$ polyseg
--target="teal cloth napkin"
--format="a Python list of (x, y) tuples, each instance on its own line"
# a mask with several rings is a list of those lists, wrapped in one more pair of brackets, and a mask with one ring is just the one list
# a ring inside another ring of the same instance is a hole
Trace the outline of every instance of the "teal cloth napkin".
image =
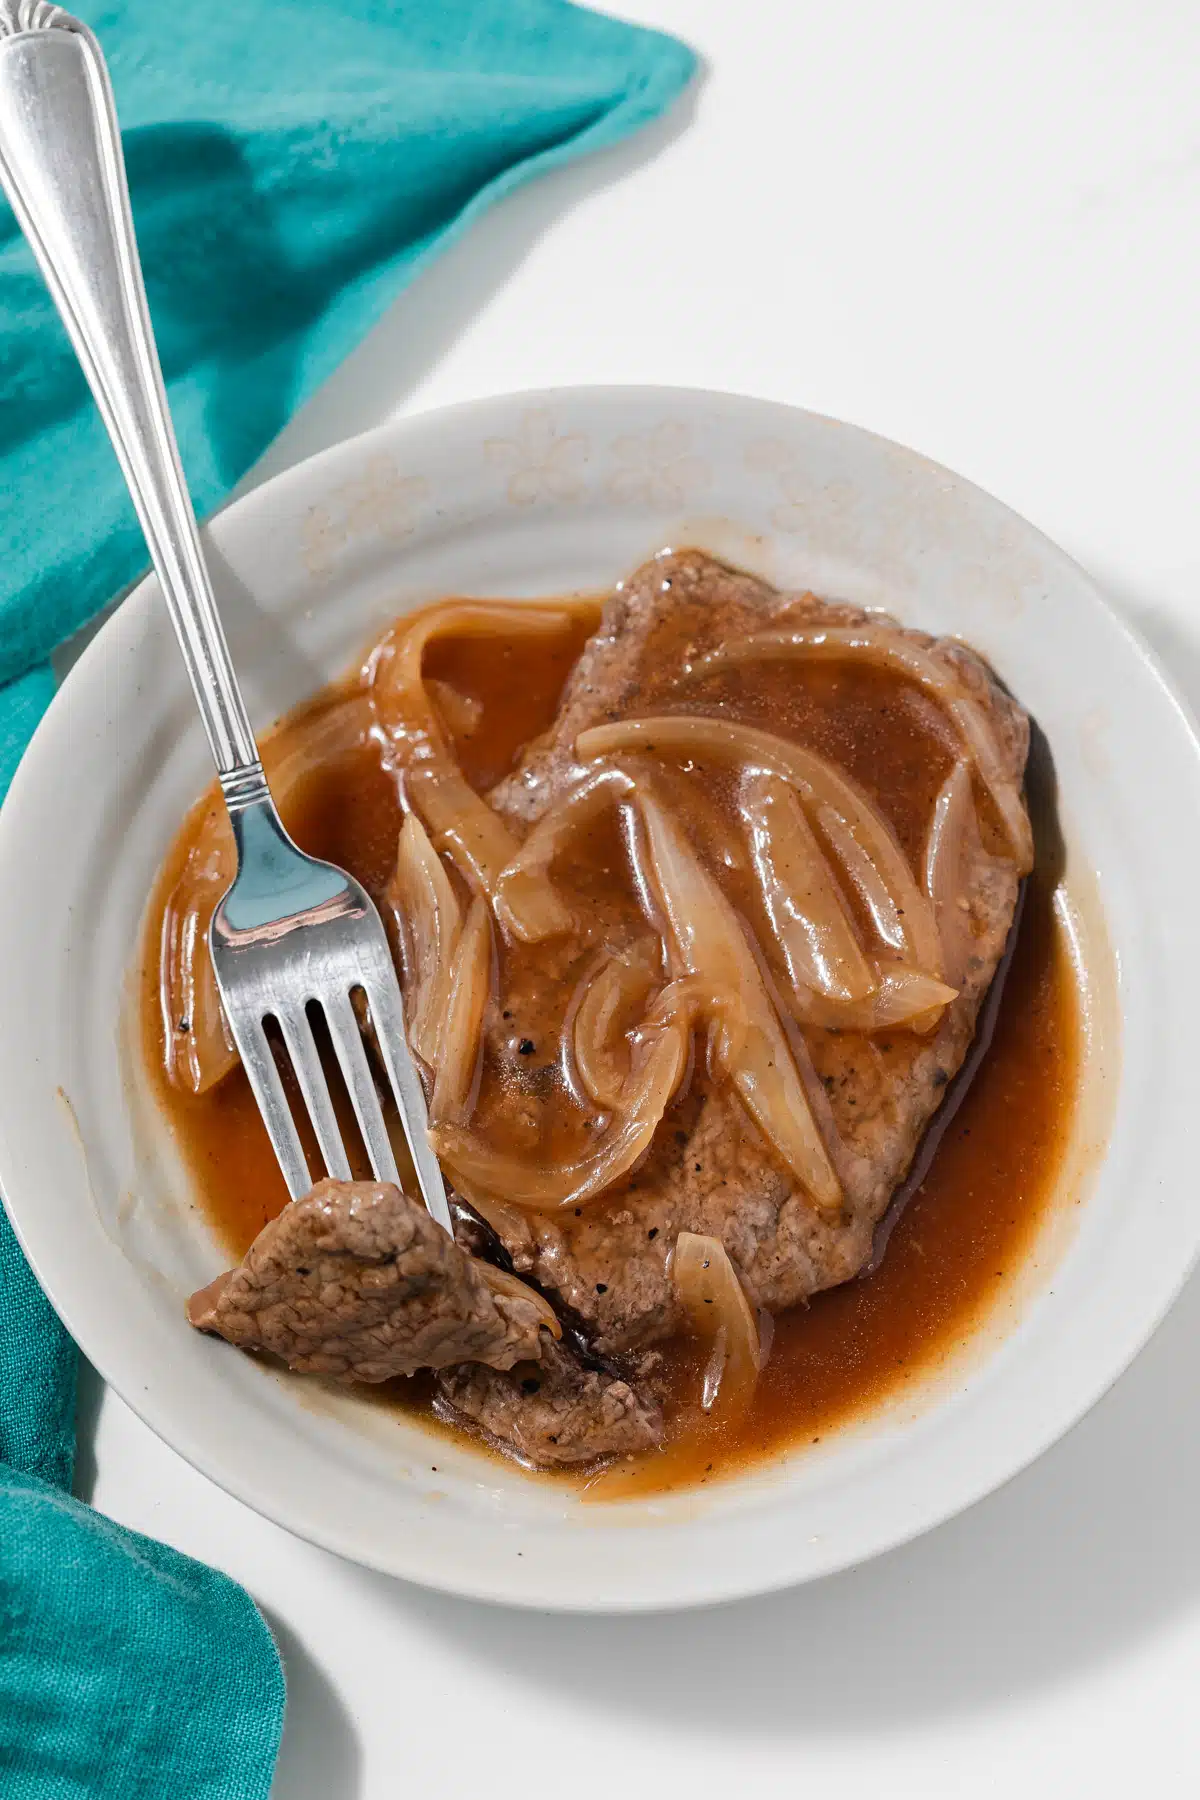
[[(665, 109), (693, 73), (692, 53), (671, 39), (553, 0), (210, 0), (97, 3), (77, 7), (99, 36), (113, 73), (148, 290), (186, 471), (200, 513), (217, 506), (290, 416), (421, 268), (493, 200), (532, 174), (624, 136)], [(258, 1800), (269, 1788), (283, 1714), (283, 1679), (270, 1633), (247, 1595), (227, 1578), (111, 1522), (71, 1498), (75, 1351), (0, 1215), (0, 1793), (12, 1800)], [(138, 575), (147, 557), (112, 455), (63, 333), (10, 214), (0, 221), (0, 796), (53, 691), (49, 653)]]

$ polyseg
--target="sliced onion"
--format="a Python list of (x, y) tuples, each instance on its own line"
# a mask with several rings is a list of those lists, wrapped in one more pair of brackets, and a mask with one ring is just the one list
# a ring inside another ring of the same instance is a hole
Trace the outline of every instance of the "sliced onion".
[(500, 1269), (493, 1264), (477, 1261), (476, 1267), (493, 1294), (498, 1298), (517, 1299), (531, 1303), (538, 1310), (541, 1327), (548, 1330), (556, 1340), (562, 1338), (562, 1326), (552, 1307), (543, 1295), (513, 1273)]
[(646, 999), (659, 974), (658, 946), (646, 940), (624, 953), (606, 952), (588, 979), (571, 1021), (571, 1049), (580, 1085), (595, 1106), (608, 1111), (618, 1108), (631, 1067), (631, 1051), (627, 1035), (635, 1021), (644, 1015)]
[(444, 1019), (437, 1043), (437, 1065), (430, 1111), (431, 1123), (464, 1122), (472, 1109), (482, 1040), (483, 1017), (490, 990), (492, 949), (490, 921), (485, 901), (477, 896), (470, 907), (458, 941)]
[(436, 766), (423, 764), (407, 772), (405, 787), (411, 804), (420, 812), (429, 828), (437, 849), (448, 853), (470, 887), (489, 896), (494, 892), (501, 871), (518, 851), (517, 839), (481, 796), (474, 791), (451, 760)]
[(476, 1190), (471, 1195), (470, 1203), (473, 1209), (485, 1222), (508, 1249), (525, 1242), (531, 1242), (528, 1222), (523, 1212), (519, 1208), (504, 1204), (497, 1196)]
[(726, 1076), (728, 1070), (739, 1063), (748, 1042), (750, 1020), (745, 1000), (739, 992), (717, 981), (701, 976), (684, 976), (672, 981), (656, 999), (647, 1020), (648, 1027), (667, 1017), (678, 1019), (690, 1035), (706, 1019), (709, 1026), (708, 1059), (710, 1074), (715, 1078)]
[(967, 763), (958, 760), (939, 792), (927, 836), (924, 860), (924, 886), (934, 906), (945, 957), (947, 978), (961, 983), (972, 943), (971, 915), (965, 899), (972, 867), (977, 867), (983, 851)]
[(426, 681), (426, 687), (436, 707), (437, 714), (454, 737), (466, 737), (473, 734), (482, 716), (483, 706), (479, 700), (465, 694), (445, 681), (434, 679)]
[[(636, 1030), (627, 1022), (661, 977), (660, 947), (646, 945), (644, 963), (641, 947), (620, 956), (604, 952), (585, 977), (580, 998), (568, 1009), (567, 1028), (571, 1037), (572, 1066), (581, 1090), (605, 1109), (620, 1107), (623, 1082), (630, 1065), (630, 1045), (638, 1037), (675, 1024), (690, 1037), (704, 1023), (709, 1027), (709, 1068), (714, 1077), (723, 1074), (723, 1058), (735, 1056), (743, 1044), (747, 1018), (740, 997), (720, 983), (694, 976), (679, 977), (661, 987)], [(585, 1080), (578, 1059), (577, 1022), (582, 1014), (585, 1022), (579, 1037), (591, 1036), (582, 1053), (588, 1070)], [(715, 1048), (719, 1040), (721, 1062)]]
[(798, 999), (812, 992), (834, 1001), (861, 1001), (879, 985), (859, 943), (853, 922), (793, 788), (773, 773), (751, 772), (742, 783), (740, 802), (765, 908)]
[[(187, 861), (164, 909), (159, 961), (166, 1071), (173, 1085), (195, 1095), (207, 1091), (235, 1068), (239, 1059), (226, 1025), (208, 951), (208, 931), (214, 909), (234, 878), (235, 850), (227, 813), (215, 785), (197, 806), (203, 816)], [(306, 780), (323, 765), (360, 747), (369, 740), (373, 722), (372, 708), (364, 695), (354, 694), (295, 722), (262, 744), (263, 765), (285, 825), (292, 825), (296, 803)], [(187, 1030), (179, 1031), (180, 1021), (187, 1021)]]
[(724, 646), (694, 664), (696, 671), (768, 657), (798, 657), (807, 660), (841, 660), (855, 656), (905, 675), (938, 701), (951, 718), (995, 806), (1020, 872), (1027, 872), (1033, 861), (1032, 833), (1018, 784), (1005, 772), (994, 736), (982, 708), (964, 689), (952, 670), (923, 648), (886, 627), (859, 627), (765, 632)]
[(406, 973), (405, 1009), (408, 1038), (413, 1049), (433, 1069), (439, 1064), (438, 1041), (446, 1015), (455, 966), (455, 953), (462, 929), (462, 910), (449, 878), (418, 817), (409, 812), (400, 833), (396, 867), (385, 895), (396, 914), (404, 945)]
[(891, 887), (846, 819), (833, 806), (821, 805), (816, 808), (816, 822), (831, 850), (837, 858), (871, 920), (882, 943), (901, 955), (909, 950), (909, 937), (902, 912)]
[(835, 1211), (840, 1205), (842, 1191), (814, 1118), (790, 1048), (765, 988), (761, 972), (731, 906), (716, 882), (704, 869), (678, 825), (649, 792), (639, 790), (635, 798), (645, 832), (646, 860), (645, 880), (668, 925), (672, 963), (679, 973), (700, 977), (738, 996), (746, 1020), (736, 1045), (727, 1025), (717, 1029), (714, 1046), (715, 1057), (761, 1130), (819, 1207)]
[[(555, 931), (569, 930), (572, 916), (550, 888), (549, 874), (552, 863), (563, 852), (573, 835), (587, 826), (618, 799), (632, 791), (633, 781), (619, 769), (602, 769), (589, 776), (540, 820), (509, 864), (501, 872), (494, 891), (494, 909), (499, 922), (523, 942), (537, 942)], [(558, 911), (547, 904), (548, 891)]]
[(719, 1405), (722, 1418), (742, 1415), (751, 1401), (762, 1364), (761, 1343), (754, 1315), (724, 1245), (715, 1237), (681, 1231), (677, 1239), (672, 1260), (672, 1279), (694, 1335), (712, 1348), (701, 1404), (710, 1416)]
[(826, 818), (838, 821), (841, 847), (830, 845), (845, 863), (844, 848), (851, 846), (857, 869), (846, 867), (851, 880), (859, 879), (867, 863), (877, 872), (877, 889), (887, 894), (887, 914), (902, 942), (883, 939), (917, 966), (941, 974), (941, 953), (932, 907), (915, 880), (892, 827), (867, 797), (845, 775), (817, 755), (765, 731), (724, 719), (690, 714), (618, 721), (582, 732), (576, 742), (576, 753), (583, 762), (630, 750), (683, 750), (692, 755), (709, 756), (742, 769), (766, 770), (790, 782), (817, 816), (817, 824), (826, 834)]
[[(785, 955), (798, 1015), (804, 1022), (867, 1032), (902, 1026), (921, 1033), (933, 1029), (956, 991), (937, 978), (905, 964), (884, 960), (873, 969), (860, 949), (851, 920), (792, 788), (773, 775), (751, 774), (743, 784), (743, 807), (768, 914)], [(875, 870), (837, 815), (823, 819), (832, 843), (841, 844), (843, 865), (854, 871), (866, 902), (878, 913), (890, 902)]]
[[(198, 1096), (220, 1081), (238, 1064), (238, 1054), (228, 1030), (208, 950), (208, 932), (215, 906), (234, 878), (233, 839), (218, 836), (207, 821), (164, 908), (160, 940), (159, 983), (165, 1066), (171, 1085)], [(228, 820), (219, 798), (213, 798), (209, 819), (220, 809), (221, 823), (228, 833)]]
[(554, 1210), (595, 1198), (628, 1171), (649, 1148), (656, 1129), (686, 1068), (690, 1039), (675, 1022), (643, 1035), (635, 1044), (630, 1073), (622, 1095), (622, 1107), (590, 1153), (579, 1161), (554, 1168), (541, 1168), (526, 1159), (495, 1150), (474, 1133), (459, 1127), (441, 1124), (431, 1129), (431, 1143), (466, 1196), (483, 1211), (475, 1193), (498, 1196), (503, 1202), (534, 1210)]
[(697, 768), (686, 756), (677, 762), (634, 756), (622, 758), (621, 765), (637, 780), (651, 779), (660, 801), (681, 819), (693, 841), (703, 845), (707, 867), (747, 877), (752, 875), (748, 844), (736, 812), (729, 806), (729, 783), (696, 779)]
[(948, 705), (973, 756), (975, 765), (999, 815), (1019, 874), (1024, 876), (1033, 868), (1034, 858), (1032, 827), (1018, 786), (1004, 771), (993, 735), (981, 710), (974, 701), (964, 695)]
[(525, 605), (485, 604), (455, 601), (432, 607), (392, 628), (373, 652), (365, 669), (372, 704), (391, 760), (405, 771), (409, 798), (427, 822), (438, 848), (448, 852), (471, 885), (491, 896), (502, 871), (518, 852), (518, 840), (462, 776), (442, 722), (421, 675), (424, 655), (429, 643), (444, 636), (549, 635), (562, 631), (570, 622), (570, 611)]
[(797, 996), (796, 1015), (805, 1023), (836, 1029), (872, 1032), (887, 1028), (902, 1028), (924, 1035), (939, 1023), (945, 1007), (956, 998), (957, 990), (935, 977), (906, 965), (881, 961), (878, 965), (879, 985), (872, 994), (858, 1001), (835, 1003), (811, 992)]
[(546, 636), (561, 632), (570, 624), (571, 614), (567, 608), (496, 602), (445, 601), (397, 622), (373, 650), (364, 671), (376, 716), (385, 734), (404, 750), (406, 763), (435, 757), (446, 749), (444, 729), (422, 676), (425, 651), (431, 643), (443, 637)]

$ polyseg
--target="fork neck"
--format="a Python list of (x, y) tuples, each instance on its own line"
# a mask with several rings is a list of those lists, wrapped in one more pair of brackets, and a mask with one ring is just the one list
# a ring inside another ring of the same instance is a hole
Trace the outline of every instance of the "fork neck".
[(231, 820), (235, 821), (241, 813), (264, 804), (274, 807), (260, 759), (255, 759), (220, 774), (219, 779), (222, 792)]
[(237, 856), (237, 874), (223, 904), (224, 923), (233, 932), (254, 932), (345, 898), (348, 884), (342, 872), (303, 853), (287, 833), (261, 772), (257, 766), (257, 785), (252, 784), (253, 769), (242, 770), (237, 777), (222, 777), (222, 790), (241, 779), (244, 783), (231, 800), (226, 793)]

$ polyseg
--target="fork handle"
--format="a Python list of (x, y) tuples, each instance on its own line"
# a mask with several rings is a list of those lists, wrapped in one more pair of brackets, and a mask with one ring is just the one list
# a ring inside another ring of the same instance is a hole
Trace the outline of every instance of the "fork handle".
[(0, 0), (0, 177), (63, 320), (120, 461), (162, 587), (231, 813), (269, 798), (255, 741), (212, 592), (170, 417), (134, 235), (123, 155), (110, 80), (98, 43), (83, 23), (45, 0)]

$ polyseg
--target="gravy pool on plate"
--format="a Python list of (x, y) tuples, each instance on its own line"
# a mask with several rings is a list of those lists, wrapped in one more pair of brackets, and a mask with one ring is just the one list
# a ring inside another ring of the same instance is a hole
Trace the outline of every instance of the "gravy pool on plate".
[(146, 1058), (210, 1219), (241, 1269), (196, 1297), (194, 1321), (300, 1368), (354, 1380), (543, 1468), (603, 1469), (598, 1494), (706, 1479), (822, 1433), (912, 1377), (963, 1337), (1020, 1261), (1054, 1185), (1076, 1088), (1078, 1020), (1072, 973), (1051, 909), (1052, 872), (1035, 853), (1024, 789), (1029, 722), (974, 653), (853, 609), (786, 594), (691, 551), (649, 563), (606, 602), (450, 602), (400, 619), (356, 672), (282, 722), (263, 747), (284, 818), (302, 846), (351, 868), (394, 919), (412, 1043), (427, 1070), (435, 1141), (459, 1203), (457, 1248), (396, 1191), (329, 1186), (292, 1208), (227, 1038), (203, 948), (207, 916), (231, 874), (231, 843), (216, 792), (196, 805), (167, 860), (150, 909), (143, 983)]

